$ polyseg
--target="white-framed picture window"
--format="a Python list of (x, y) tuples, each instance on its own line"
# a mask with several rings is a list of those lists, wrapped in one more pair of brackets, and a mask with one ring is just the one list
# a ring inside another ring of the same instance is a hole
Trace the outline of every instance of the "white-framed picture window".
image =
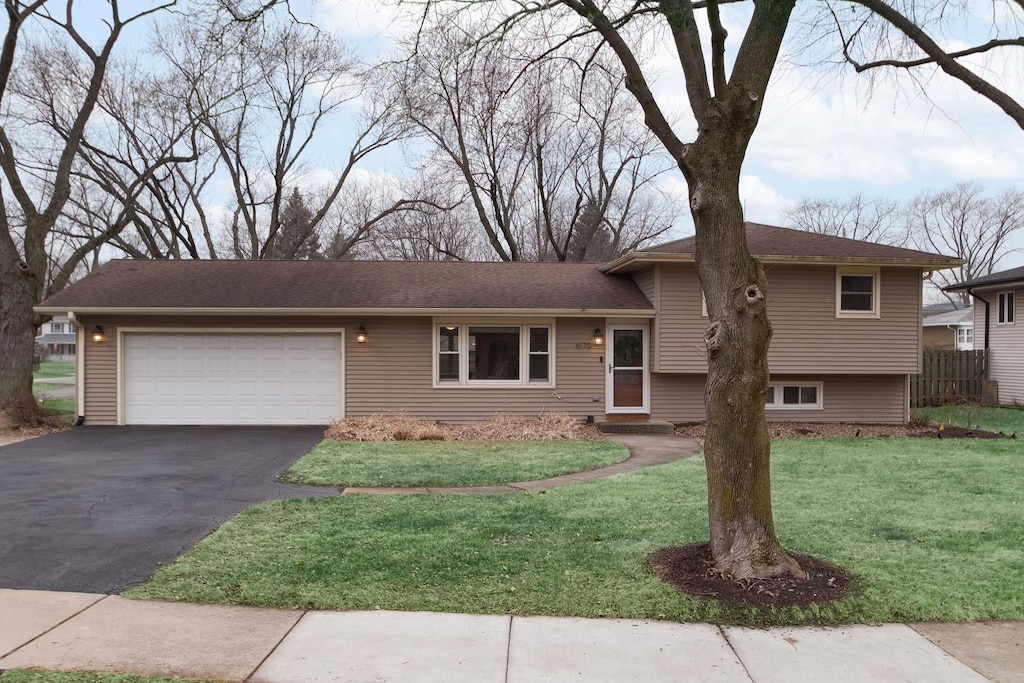
[(434, 325), (434, 387), (509, 386), (554, 386), (553, 325), (523, 323), (446, 321)]

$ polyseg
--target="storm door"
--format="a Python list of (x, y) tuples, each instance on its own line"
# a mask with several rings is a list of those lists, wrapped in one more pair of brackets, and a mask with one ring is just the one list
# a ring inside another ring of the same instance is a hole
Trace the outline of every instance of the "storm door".
[(647, 326), (610, 326), (609, 337), (608, 373), (606, 394), (608, 398), (607, 413), (649, 413), (649, 392)]

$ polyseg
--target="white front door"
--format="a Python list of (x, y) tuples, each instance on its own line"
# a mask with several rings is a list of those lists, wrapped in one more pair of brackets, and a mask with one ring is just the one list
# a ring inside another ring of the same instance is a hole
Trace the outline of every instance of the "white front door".
[(628, 413), (649, 414), (648, 337), (648, 329), (646, 325), (611, 325), (609, 329), (608, 370), (606, 388), (607, 405), (606, 409), (608, 413)]

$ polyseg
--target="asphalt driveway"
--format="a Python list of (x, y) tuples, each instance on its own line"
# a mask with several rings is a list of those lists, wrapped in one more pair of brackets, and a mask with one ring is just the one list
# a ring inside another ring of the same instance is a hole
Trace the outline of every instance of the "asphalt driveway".
[(274, 479), (322, 439), (323, 427), (93, 427), (80, 428), (0, 447), (0, 588), (117, 593), (139, 583), (245, 508), (270, 499), (335, 496), (335, 489), (279, 484)]

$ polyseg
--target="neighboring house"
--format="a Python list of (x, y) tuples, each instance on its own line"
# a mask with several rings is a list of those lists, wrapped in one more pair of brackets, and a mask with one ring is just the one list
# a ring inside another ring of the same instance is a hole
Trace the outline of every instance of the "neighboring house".
[(965, 291), (973, 296), (974, 303), (975, 348), (990, 350), (989, 369), (991, 379), (997, 381), (998, 399), (1001, 404), (1024, 403), (1024, 319), (1020, 319), (1024, 312), (1024, 266), (962, 282), (946, 287), (946, 291)]
[[(404, 411), (429, 419), (466, 421), (501, 413), (534, 415), (559, 410), (580, 418), (610, 415), (684, 422), (702, 420), (706, 369), (702, 336), (707, 325), (690, 238), (626, 255), (609, 264), (320, 261), (112, 261), (38, 306), (40, 313), (71, 313), (86, 329), (80, 401), (86, 424), (321, 424), (332, 418)], [(900, 423), (908, 419), (909, 375), (920, 369), (922, 272), (960, 264), (956, 258), (748, 223), (749, 249), (762, 258), (768, 277), (769, 312), (775, 329), (769, 359), (772, 374), (767, 406), (769, 419)]]
[(923, 318), (923, 333), (922, 342), (924, 348), (956, 350), (974, 350), (974, 317), (973, 306), (940, 313), (926, 314)]
[(77, 333), (73, 324), (66, 315), (57, 315), (40, 327), (40, 333), (35, 339), (37, 354), (42, 360), (74, 360), (76, 355)]

